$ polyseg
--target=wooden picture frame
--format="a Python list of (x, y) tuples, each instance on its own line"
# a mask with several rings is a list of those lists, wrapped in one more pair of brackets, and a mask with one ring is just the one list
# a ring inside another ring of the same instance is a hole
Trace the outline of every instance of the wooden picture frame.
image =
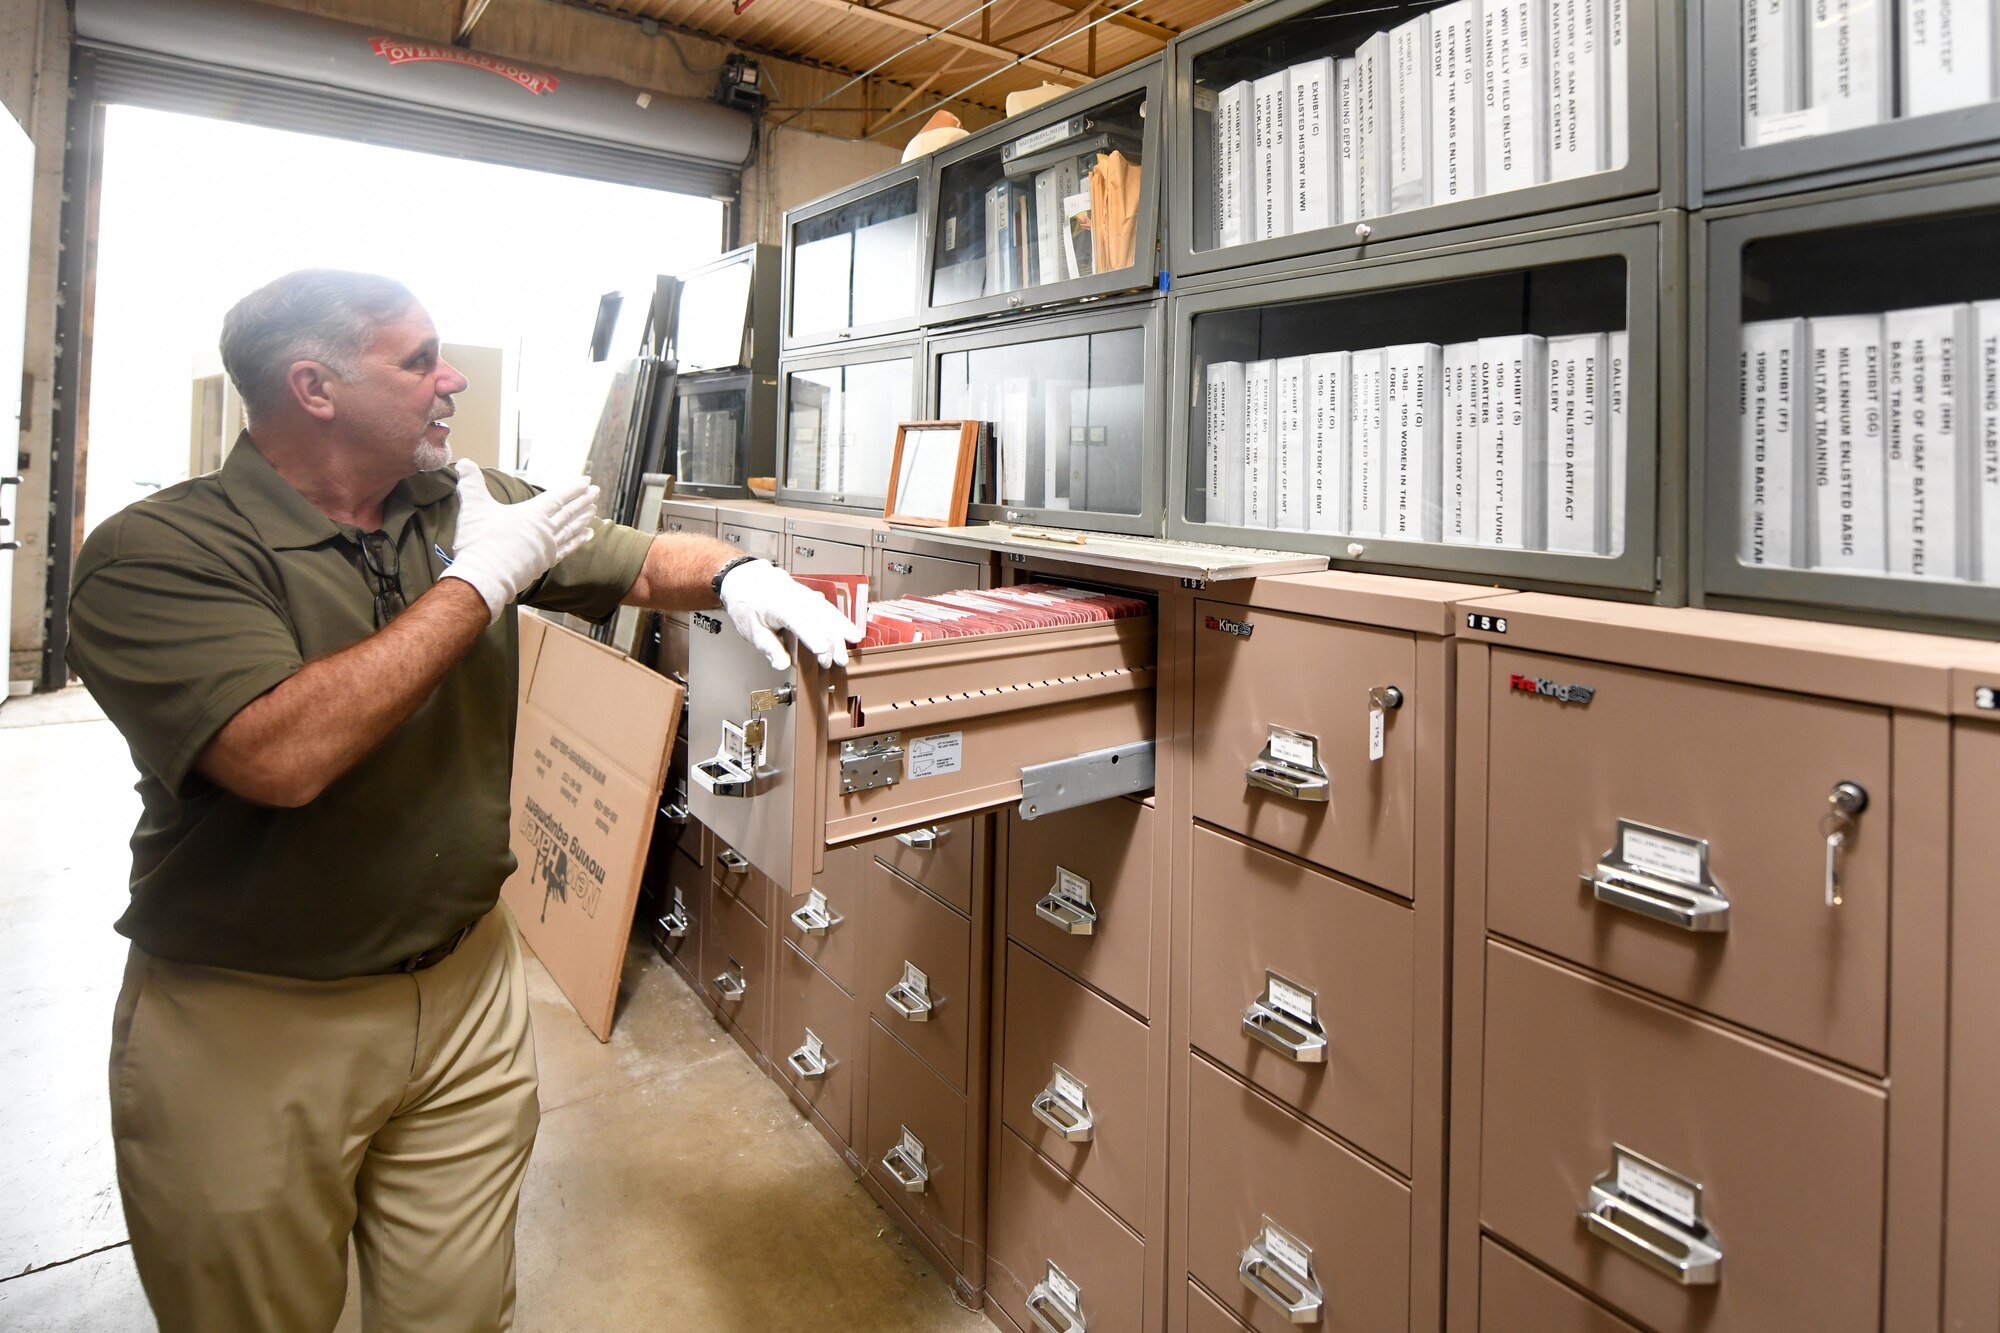
[(970, 497), (977, 445), (984, 423), (974, 420), (904, 422), (898, 425), (884, 513), (887, 522), (913, 526), (954, 527), (964, 525)]

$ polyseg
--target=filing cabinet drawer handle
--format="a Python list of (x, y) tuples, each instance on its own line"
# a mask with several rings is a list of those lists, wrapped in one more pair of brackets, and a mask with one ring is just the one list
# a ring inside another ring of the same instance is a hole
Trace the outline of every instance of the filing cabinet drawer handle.
[(1710, 1235), (1696, 1234), (1656, 1211), (1638, 1206), (1599, 1185), (1592, 1188), (1589, 1205), (1578, 1213), (1590, 1234), (1682, 1286), (1714, 1285), (1718, 1282), (1722, 1251)]
[(1302, 1282), (1287, 1268), (1274, 1261), (1259, 1241), (1242, 1251), (1239, 1266), (1239, 1276), (1242, 1284), (1292, 1324), (1315, 1325), (1320, 1322), (1324, 1294), (1317, 1282), (1309, 1278)]
[(1247, 1035), (1299, 1064), (1322, 1064), (1326, 1063), (1328, 1042), (1324, 1030), (1316, 1023), (1310, 1029), (1261, 1000), (1252, 1003), (1243, 1015), (1242, 1030)]
[(668, 937), (674, 939), (681, 939), (686, 937), (689, 927), (689, 922), (684, 910), (678, 908), (658, 918), (658, 925)]
[(678, 802), (662, 807), (661, 814), (669, 823), (677, 825), (685, 825), (691, 815), (690, 807), (685, 802)]
[(741, 1000), (747, 991), (747, 982), (727, 971), (713, 978), (713, 983), (723, 1000), (732, 1002)]
[(1092, 936), (1099, 917), (1094, 906), (1077, 903), (1052, 891), (1034, 904), (1037, 917), (1067, 934), (1077, 936)]
[(908, 1021), (921, 1023), (929, 1021), (934, 1005), (928, 997), (917, 994), (901, 981), (884, 993), (885, 1002), (899, 1015)]
[(1036, 1285), (1027, 1298), (1026, 1309), (1039, 1333), (1086, 1333), (1086, 1321), (1080, 1312), (1072, 1311), (1055, 1297), (1048, 1283), (1045, 1281)]
[(925, 1193), (929, 1177), (928, 1168), (924, 1164), (912, 1161), (899, 1143), (890, 1148), (881, 1160), (882, 1167), (907, 1193)]
[(1603, 866), (1597, 875), (1581, 877), (1598, 901), (1693, 933), (1723, 933), (1729, 930), (1730, 903), (1726, 897), (1627, 870), (1611, 873)]
[(1077, 1107), (1057, 1095), (1053, 1089), (1045, 1089), (1032, 1100), (1031, 1110), (1035, 1118), (1057, 1134), (1065, 1141), (1074, 1143), (1091, 1141), (1094, 1133), (1094, 1119), (1088, 1111)]
[(1310, 803), (1327, 803), (1330, 798), (1330, 781), (1324, 774), (1317, 775), (1263, 761), (1251, 763), (1245, 773), (1246, 784), (1251, 788), (1264, 791), (1292, 800)]
[(723, 849), (718, 854), (718, 859), (729, 875), (742, 875), (748, 872), (750, 865), (746, 857), (731, 849)]
[(844, 920), (843, 916), (813, 902), (808, 902), (789, 915), (791, 920), (805, 936), (824, 935)]
[(788, 1062), (802, 1080), (817, 1080), (825, 1078), (837, 1061), (826, 1058), (823, 1053), (817, 1055), (803, 1046), (790, 1053), (787, 1057)]
[(894, 835), (896, 841), (905, 847), (914, 850), (932, 850), (950, 833), (950, 829), (934, 825), (928, 827), (916, 829)]

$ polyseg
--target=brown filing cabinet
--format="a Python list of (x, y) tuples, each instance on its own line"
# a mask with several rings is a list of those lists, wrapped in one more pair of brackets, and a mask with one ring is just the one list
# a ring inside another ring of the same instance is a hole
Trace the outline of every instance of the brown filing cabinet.
[(672, 498), (663, 502), (661, 508), (660, 531), (667, 534), (712, 537), (717, 535), (718, 510), (713, 502), (688, 499)]
[(762, 1055), (769, 1045), (767, 1028), (773, 965), (770, 931), (741, 898), (726, 893), (720, 880), (710, 880), (708, 909), (701, 931), (702, 960), (700, 991), (725, 1025), (754, 1059)]
[(861, 516), (827, 514), (810, 517), (785, 517), (783, 559), (784, 567), (793, 574), (846, 574), (869, 575), (871, 571), (871, 534), (881, 523)]
[(977, 961), (972, 950), (973, 928), (969, 918), (877, 860), (865, 869), (864, 909), (869, 926), (862, 939), (862, 997), (870, 1015), (958, 1093), (967, 1089), (974, 1008), (969, 990)]
[(1443, 1319), (1446, 1039), (1453, 636), (1464, 586), (1327, 571), (1201, 590), (1192, 604), (1184, 647), (1192, 676), (1177, 691), (1186, 761), (1171, 792), (1173, 935), (1169, 1326), (1176, 1333), (1309, 1326), (1332, 1330), (1437, 1329)]
[(2000, 1328), (2000, 1148), (1993, 1131), (2000, 1122), (2000, 969), (2000, 822), (1993, 810), (2000, 785), (2000, 651), (1983, 644), (1952, 674), (1952, 797), (1951, 1020), (1949, 1039), (1949, 1161), (1953, 1185), (1948, 1194), (1943, 1327), (1951, 1331)]
[(993, 1163), (995, 1205), (989, 1230), (989, 1310), (998, 1310), (1021, 1330), (1087, 1328), (1093, 1333), (1144, 1333), (1148, 1326), (1143, 1240), (1065, 1172), (1042, 1158), (1009, 1129), (995, 1135), (999, 1148)]
[(886, 600), (992, 587), (992, 555), (926, 538), (907, 528), (884, 527), (872, 534), (871, 599)]
[(747, 858), (728, 844), (717, 838), (714, 842), (714, 860), (712, 876), (716, 887), (717, 903), (730, 902), (741, 906), (761, 924), (768, 924), (773, 904), (772, 886), (769, 877), (751, 865)]
[(857, 994), (861, 976), (860, 955), (865, 923), (863, 900), (871, 849), (868, 844), (854, 844), (828, 851), (824, 870), (815, 875), (806, 893), (779, 899), (780, 936), (848, 995)]
[(760, 557), (783, 567), (785, 563), (784, 544), (784, 514), (776, 505), (756, 501), (723, 501), (717, 503), (717, 538), (746, 554)]
[(864, 1068), (861, 1010), (854, 1000), (787, 940), (778, 946), (777, 993), (771, 1063), (800, 1107), (838, 1148), (845, 1149), (852, 1142), (853, 1089)]
[(1145, 1021), (1150, 1013), (1154, 967), (1153, 934), (1156, 898), (1164, 897), (1155, 880), (1158, 813), (1153, 800), (1127, 799), (1094, 805), (1029, 821), (1012, 811), (1008, 817), (1005, 924), (1008, 937)]
[(1944, 1221), (1947, 955), (1952, 819), (1950, 668), (1956, 641), (1688, 609), (1647, 608), (1523, 593), (1486, 600), (1459, 633), (1448, 1325), (1456, 1333), (1480, 1329), (1872, 1331), (1937, 1327)]
[(659, 880), (649, 929), (657, 948), (664, 954), (693, 989), (701, 990), (701, 927), (707, 913), (707, 870), (676, 852), (665, 856), (667, 871)]

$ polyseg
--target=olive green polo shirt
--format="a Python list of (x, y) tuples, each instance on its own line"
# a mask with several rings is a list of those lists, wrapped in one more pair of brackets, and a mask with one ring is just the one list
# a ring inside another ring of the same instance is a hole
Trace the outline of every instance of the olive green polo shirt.
[[(73, 579), (69, 662), (131, 746), (144, 808), (132, 840), (131, 901), (115, 928), (150, 954), (174, 960), (313, 980), (372, 973), (437, 944), (491, 908), (515, 863), (509, 847), (509, 787), (517, 692), (517, 614), (511, 609), (480, 637), (429, 698), (374, 751), (302, 809), (269, 808), (232, 795), (193, 770), (196, 757), (231, 716), (310, 662), (350, 646), (374, 631), (374, 601), (356, 530), (323, 516), (271, 467), (245, 433), (218, 472), (167, 488), (106, 520), (85, 542)], [(640, 532), (599, 520), (592, 539), (527, 590), (526, 604), (598, 620), (611, 615), (640, 572), (650, 540)], [(383, 529), (394, 539), (401, 589), (412, 604), (433, 584), (454, 548), (458, 504), (454, 472), (438, 470), (402, 481), (386, 502)], [(504, 503), (525, 500), (534, 488), (504, 473), (488, 471), (488, 488)]]

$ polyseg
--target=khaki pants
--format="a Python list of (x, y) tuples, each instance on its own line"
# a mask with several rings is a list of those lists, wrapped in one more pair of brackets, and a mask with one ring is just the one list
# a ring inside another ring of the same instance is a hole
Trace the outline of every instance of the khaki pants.
[(365, 1330), (505, 1330), (514, 1309), (514, 1231), (518, 1194), (538, 1123), (537, 1074), (519, 940), (504, 907), (481, 920), (451, 956), (422, 973), (312, 982), (167, 962), (132, 949), (114, 1019), (109, 1088), (118, 1173), (138, 1273), (164, 1333), (330, 1330), (342, 1312), (350, 1232), (359, 1256)]

